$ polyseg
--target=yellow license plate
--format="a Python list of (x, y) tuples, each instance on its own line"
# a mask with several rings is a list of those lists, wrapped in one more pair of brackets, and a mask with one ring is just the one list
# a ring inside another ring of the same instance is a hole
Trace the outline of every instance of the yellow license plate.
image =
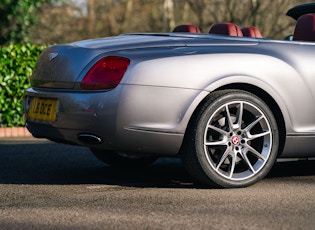
[(33, 119), (47, 121), (56, 121), (57, 117), (57, 99), (45, 98), (32, 98), (29, 109), (28, 114), (28, 118)]

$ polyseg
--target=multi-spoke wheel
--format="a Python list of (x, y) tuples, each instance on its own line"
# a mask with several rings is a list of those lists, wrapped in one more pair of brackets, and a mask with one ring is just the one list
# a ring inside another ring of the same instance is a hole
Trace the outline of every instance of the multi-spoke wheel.
[(254, 95), (243, 91), (234, 91), (226, 90), (213, 93), (194, 117), (188, 129), (188, 133), (185, 140), (186, 142), (183, 149), (183, 160), (186, 167), (193, 177), (203, 184), (210, 185), (217, 187), (242, 187), (250, 185), (263, 178), (270, 170), (275, 160), (278, 149), (278, 130), (276, 122), (272, 113), (269, 108), (264, 102)]
[(94, 154), (96, 158), (105, 163), (115, 167), (124, 168), (141, 168), (151, 164), (158, 159), (156, 158), (158, 157), (150, 156), (142, 156), (127, 154), (115, 151), (109, 151), (111, 150), (104, 151), (95, 149), (91, 149), (92, 153)]

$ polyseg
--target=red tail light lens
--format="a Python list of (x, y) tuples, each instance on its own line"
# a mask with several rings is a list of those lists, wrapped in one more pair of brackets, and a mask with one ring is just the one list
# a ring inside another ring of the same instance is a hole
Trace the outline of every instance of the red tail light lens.
[(81, 83), (81, 89), (92, 90), (110, 89), (114, 88), (119, 84), (127, 69), (130, 63), (129, 59), (122, 57), (113, 56), (109, 56), (101, 59), (89, 70), (87, 74), (84, 78)]

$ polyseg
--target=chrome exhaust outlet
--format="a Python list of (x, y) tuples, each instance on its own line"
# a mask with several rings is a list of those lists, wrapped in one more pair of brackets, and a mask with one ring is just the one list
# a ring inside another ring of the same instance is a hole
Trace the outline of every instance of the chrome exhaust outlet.
[(81, 133), (83, 134), (79, 134), (78, 137), (79, 141), (80, 141), (87, 144), (94, 145), (100, 144), (102, 141), (103, 140), (99, 137), (95, 135), (91, 134), (87, 134)]

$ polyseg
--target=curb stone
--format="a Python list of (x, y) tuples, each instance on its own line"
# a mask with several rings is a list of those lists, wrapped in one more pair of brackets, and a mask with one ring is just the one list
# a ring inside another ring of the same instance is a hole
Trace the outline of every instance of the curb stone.
[(32, 137), (32, 134), (25, 128), (27, 127), (6, 127), (4, 128), (0, 128), (0, 138), (9, 138), (26, 137)]

